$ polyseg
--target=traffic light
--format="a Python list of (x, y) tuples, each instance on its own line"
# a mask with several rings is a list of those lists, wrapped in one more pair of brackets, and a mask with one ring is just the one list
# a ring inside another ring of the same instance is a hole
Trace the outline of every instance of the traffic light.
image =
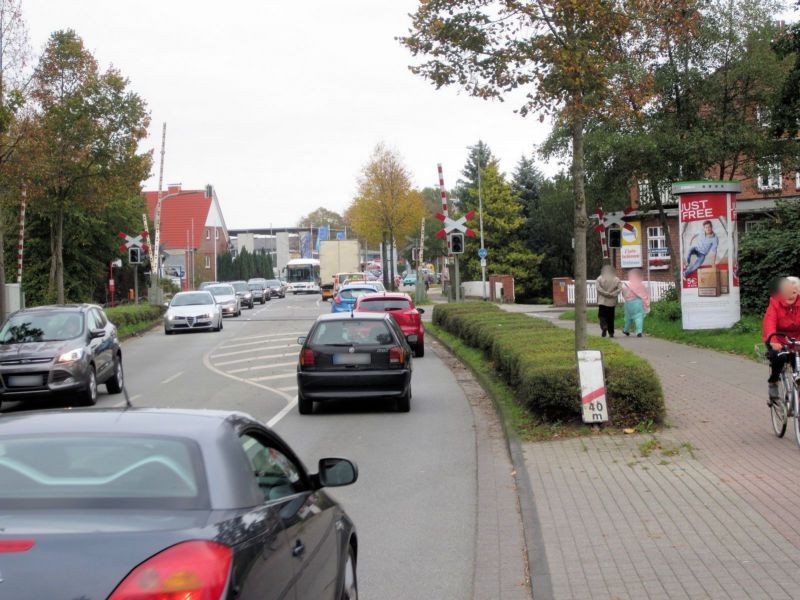
[(412, 249), (412, 261), (416, 263), (419, 259), (419, 253), (420, 249), (419, 247), (415, 247), (413, 248)]
[(141, 248), (137, 247), (130, 247), (128, 251), (129, 264), (141, 264)]
[(450, 252), (453, 254), (464, 254), (464, 234), (460, 232), (452, 232), (450, 238)]
[(621, 248), (621, 230), (618, 228), (612, 228), (608, 230), (608, 246), (612, 248)]

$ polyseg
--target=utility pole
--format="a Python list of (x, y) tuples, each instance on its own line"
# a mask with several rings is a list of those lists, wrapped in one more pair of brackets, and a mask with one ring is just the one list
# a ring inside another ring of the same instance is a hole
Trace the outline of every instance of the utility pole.
[(416, 280), (416, 302), (419, 304), (422, 300), (423, 291), (425, 288), (425, 281), (421, 282), (421, 271), (424, 261), (425, 224), (425, 220), (424, 217), (421, 221), (420, 239), (418, 252), (416, 270), (417, 275)]
[(163, 179), (165, 156), (166, 122), (164, 122), (162, 128), (162, 139), (160, 157), (160, 163), (157, 201), (154, 213), (154, 225), (155, 231), (153, 241), (153, 246), (151, 252), (151, 287), (153, 291), (151, 302), (161, 303), (161, 294), (159, 293), (161, 260), (160, 257), (160, 216), (163, 197)]
[(481, 172), (482, 168), (480, 162), (480, 152), (478, 152), (478, 185), (479, 207), (479, 215), (480, 255), (481, 276), (482, 290), (482, 300), (487, 301), (486, 278), (486, 263), (484, 241), (483, 214)]

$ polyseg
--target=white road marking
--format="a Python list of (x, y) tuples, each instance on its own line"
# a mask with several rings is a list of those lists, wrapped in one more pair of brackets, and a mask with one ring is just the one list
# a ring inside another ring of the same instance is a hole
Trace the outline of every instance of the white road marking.
[(291, 336), (297, 336), (304, 335), (308, 333), (307, 331), (302, 331), (300, 332), (286, 332), (269, 334), (248, 336), (243, 336), (235, 338), (235, 340), (246, 340), (263, 339), (280, 337)]
[(296, 376), (296, 371), (293, 371), (282, 374), (279, 374), (261, 377), (247, 379), (246, 381), (251, 382), (256, 382), (272, 380), (285, 378), (292, 377)]
[(266, 423), (267, 427), (272, 428), (284, 417), (290, 412), (292, 411), (297, 404), (298, 400), (296, 395), (286, 406), (271, 419)]
[(238, 359), (214, 363), (218, 367), (230, 365), (271, 359), (276, 358), (282, 358), (288, 356), (295, 356), (299, 353), (296, 351), (292, 352), (277, 354), (255, 356), (242, 359)]
[(168, 384), (177, 379), (185, 372), (181, 371), (162, 381), (161, 384), (162, 385)]
[(295, 361), (280, 363), (261, 365), (230, 370), (227, 371), (228, 373), (233, 374), (251, 371), (269, 369), (288, 366), (293, 366), (297, 364), (296, 360)]
[(289, 392), (298, 390), (296, 385), (292, 385), (294, 386), (289, 386), (285, 387), (277, 388), (278, 389), (281, 391)]
[(252, 346), (261, 344), (269, 342), (288, 341), (296, 341), (296, 337), (284, 337), (282, 338), (275, 338), (267, 340), (254, 341), (232, 344), (224, 345), (219, 348), (223, 350), (247, 346)]
[(218, 358), (222, 358), (231, 356), (235, 356), (245, 354), (251, 354), (258, 351), (263, 350), (269, 351), (270, 350), (275, 350), (286, 349), (292, 346), (292, 344), (283, 344), (285, 345), (265, 347), (267, 348), (242, 350), (224, 353), (215, 354), (209, 358), (216, 360)]

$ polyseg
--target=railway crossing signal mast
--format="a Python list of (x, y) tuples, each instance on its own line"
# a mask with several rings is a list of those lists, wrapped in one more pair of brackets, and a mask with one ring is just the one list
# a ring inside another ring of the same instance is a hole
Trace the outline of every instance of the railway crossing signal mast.
[(475, 216), (475, 212), (471, 211), (465, 215), (457, 219), (450, 218), (447, 208), (447, 199), (444, 184), (441, 163), (438, 167), (442, 205), (442, 212), (436, 214), (436, 218), (443, 222), (443, 228), (436, 233), (437, 238), (446, 238), (448, 245), (448, 256), (454, 258), (454, 272), (451, 282), (453, 290), (453, 296), (456, 301), (460, 300), (460, 271), (459, 256), (464, 253), (465, 243), (465, 237), (476, 237), (476, 232), (467, 225)]

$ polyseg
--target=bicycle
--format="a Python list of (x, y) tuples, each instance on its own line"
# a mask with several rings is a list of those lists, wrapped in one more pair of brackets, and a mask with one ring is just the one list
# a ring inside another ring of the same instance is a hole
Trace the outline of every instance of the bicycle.
[[(796, 441), (800, 447), (800, 341), (784, 334), (777, 332), (770, 335), (766, 342), (768, 347), (773, 337), (779, 336), (785, 339), (784, 349), (779, 352), (777, 356), (789, 356), (790, 359), (783, 368), (778, 384), (779, 390), (779, 401), (771, 401), (770, 408), (771, 418), (774, 432), (777, 437), (781, 438), (785, 435), (789, 418), (793, 419)], [(763, 355), (765, 362), (767, 355)]]

